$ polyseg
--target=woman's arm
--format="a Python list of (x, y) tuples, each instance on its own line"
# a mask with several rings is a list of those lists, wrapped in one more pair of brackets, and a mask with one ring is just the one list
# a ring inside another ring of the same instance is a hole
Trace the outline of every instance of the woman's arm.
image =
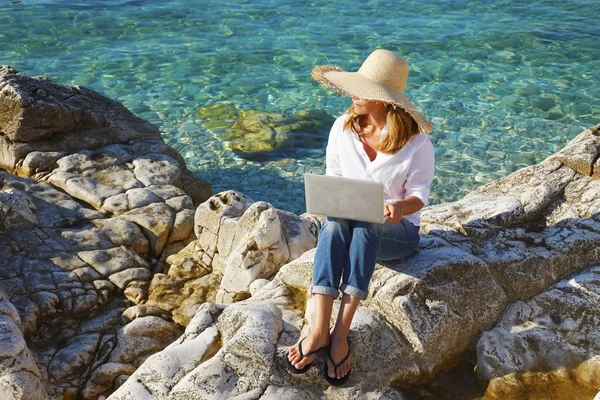
[(339, 119), (335, 121), (335, 122), (331, 128), (326, 149), (326, 175), (335, 176), (342, 176), (339, 151), (338, 146), (337, 139), (342, 133)]
[(428, 137), (424, 137), (422, 145), (417, 149), (412, 157), (404, 186), (405, 192), (405, 198), (386, 205), (384, 209), (385, 215), (389, 215), (388, 221), (393, 223), (401, 220), (403, 216), (417, 212), (422, 209), (428, 200), (435, 167), (434, 150), (431, 142)]
[(408, 215), (416, 212), (420, 210), (424, 207), (424, 203), (418, 198), (414, 196), (409, 196), (402, 200), (397, 200), (393, 202), (386, 203), (384, 209), (384, 215), (389, 217), (386, 222), (393, 223), (399, 222), (402, 219), (404, 215)]

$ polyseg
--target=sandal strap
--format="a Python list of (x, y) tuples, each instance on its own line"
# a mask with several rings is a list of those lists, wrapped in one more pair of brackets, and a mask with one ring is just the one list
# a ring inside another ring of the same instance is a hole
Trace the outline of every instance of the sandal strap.
[[(298, 345), (299, 355), (300, 353), (301, 359), (308, 357), (314, 354), (315, 354), (323, 348), (323, 347), (309, 352), (305, 354), (303, 353), (302, 348), (302, 341), (306, 338), (302, 338), (304, 339), (301, 339)], [(325, 347), (327, 347), (326, 345)]]
[(302, 341), (306, 338), (302, 338), (299, 343), (298, 346), (299, 353), (301, 357), (301, 360), (306, 356), (303, 354), (302, 347)]
[(338, 368), (340, 366), (349, 358), (350, 354), (350, 341), (348, 338), (348, 351), (346, 355), (339, 363), (335, 363), (334, 359), (333, 358), (329, 352), (328, 356), (329, 360), (334, 367), (334, 370)]

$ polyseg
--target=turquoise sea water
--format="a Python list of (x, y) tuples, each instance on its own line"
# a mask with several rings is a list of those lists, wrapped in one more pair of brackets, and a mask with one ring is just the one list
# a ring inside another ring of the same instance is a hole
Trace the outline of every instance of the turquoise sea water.
[(337, 97), (310, 79), (312, 66), (332, 63), (356, 71), (366, 56), (377, 47), (393, 50), (408, 60), (411, 67), (406, 93), (435, 124), (436, 176), (432, 189), (431, 203), (455, 200), (482, 183), (492, 181), (522, 167), (539, 162), (563, 146), (584, 128), (600, 123), (600, 28), (595, 17), (600, 14), (599, 0), (537, 1), (482, 0), (384, 1), (301, 1), (279, 0), (128, 1), (108, 0), (79, 2), (73, 1), (0, 1), (0, 61), (30, 75), (45, 75), (60, 83), (86, 86), (118, 100), (138, 115), (158, 125), (166, 141), (182, 154), (193, 171), (210, 182), (216, 192), (232, 188), (291, 212), (304, 213), (303, 172), (324, 172), (324, 147), (298, 145), (267, 157), (249, 159), (233, 152), (202, 127), (196, 111), (201, 106), (228, 102), (239, 109), (289, 113), (308, 108), (320, 108), (337, 117), (350, 105), (348, 99)]

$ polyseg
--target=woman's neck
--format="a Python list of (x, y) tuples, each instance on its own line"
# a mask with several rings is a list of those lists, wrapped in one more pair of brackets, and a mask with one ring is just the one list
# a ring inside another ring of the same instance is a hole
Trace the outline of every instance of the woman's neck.
[(368, 124), (379, 130), (383, 129), (386, 126), (387, 122), (387, 109), (383, 108), (382, 110), (378, 110), (377, 112), (368, 114), (366, 116), (366, 120)]

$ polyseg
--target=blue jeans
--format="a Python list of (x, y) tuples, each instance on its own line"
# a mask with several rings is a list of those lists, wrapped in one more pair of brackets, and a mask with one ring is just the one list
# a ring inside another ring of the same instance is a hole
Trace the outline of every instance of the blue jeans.
[[(319, 234), (316, 253), (314, 259), (313, 282), (310, 293), (329, 295), (337, 298), (339, 294), (338, 287), (343, 292), (361, 299), (366, 298), (369, 283), (375, 268), (376, 260), (392, 260), (410, 255), (417, 247), (419, 240), (418, 228), (404, 219), (397, 223), (388, 223), (382, 224), (362, 222), (344, 219), (327, 217), (324, 221)], [(341, 288), (339, 285), (342, 278)]]

